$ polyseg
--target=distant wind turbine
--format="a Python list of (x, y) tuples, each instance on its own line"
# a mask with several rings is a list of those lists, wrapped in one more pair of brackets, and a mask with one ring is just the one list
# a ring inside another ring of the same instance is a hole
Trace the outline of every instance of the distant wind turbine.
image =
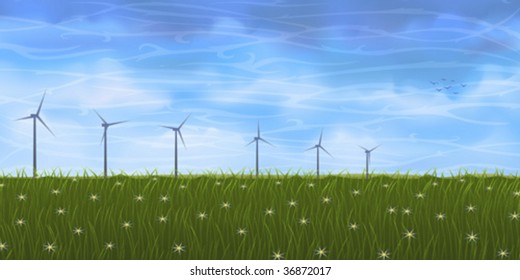
[(110, 123), (106, 122), (104, 118), (96, 111), (94, 109), (94, 111), (98, 116), (101, 120), (102, 122), (101, 126), (105, 129), (104, 130), (103, 136), (101, 142), (104, 143), (104, 176), (106, 179), (108, 171), (107, 164), (107, 132), (109, 127), (115, 125), (127, 122), (128, 121), (122, 121)]
[(54, 134), (43, 120), (41, 119), (40, 114), (42, 106), (43, 103), (46, 95), (45, 91), (44, 94), (42, 98), (36, 113), (23, 118), (17, 119), (17, 121), (29, 119), (33, 119), (33, 177), (36, 178), (37, 176), (37, 131), (36, 120), (40, 121), (50, 133), (54, 136), (56, 136)]
[(178, 174), (178, 136), (177, 138), (178, 134), (185, 148), (186, 146), (184, 140), (182, 136), (181, 130), (180, 130), (191, 114), (190, 113), (178, 127), (165, 126), (161, 126), (164, 128), (171, 129), (174, 133), (175, 137), (174, 144), (174, 166), (175, 178), (177, 178)]
[(370, 150), (365, 148), (366, 147), (358, 146), (361, 148), (365, 151), (366, 157), (366, 178), (368, 181), (369, 177), (369, 166), (371, 154), (371, 152), (378, 148), (380, 145), (377, 146), (371, 149)]
[(319, 179), (320, 164), (319, 166), (320, 153), (320, 149), (322, 150), (330, 156), (333, 157), (321, 144), (322, 142), (323, 129), (322, 129), (319, 140), (318, 144), (314, 145), (314, 146), (307, 149), (306, 151), (313, 150), (311, 149), (316, 149), (317, 163), (317, 176)]
[(263, 141), (265, 143), (270, 145), (274, 147), (271, 143), (267, 141), (260, 136), (260, 130), (259, 123), (258, 121), (257, 130), (257, 136), (250, 142), (245, 146), (248, 146), (254, 142), (256, 142), (256, 177), (258, 177), (259, 173), (259, 141)]

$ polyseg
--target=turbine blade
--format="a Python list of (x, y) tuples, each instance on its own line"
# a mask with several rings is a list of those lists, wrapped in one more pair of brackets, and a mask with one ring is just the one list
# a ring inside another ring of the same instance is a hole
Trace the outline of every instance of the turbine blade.
[(107, 129), (105, 128), (103, 135), (101, 140), (100, 145), (103, 144), (104, 141), (106, 137)]
[(106, 125), (111, 126), (124, 123), (129, 122), (127, 121), (118, 121), (120, 122), (109, 123)]
[(103, 117), (95, 110), (94, 111), (102, 121), (104, 124), (108, 124), (107, 123)]
[(26, 117), (21, 118), (15, 120), (17, 121), (24, 120), (34, 118), (31, 116), (28, 116)]
[(248, 146), (258, 140), (254, 139), (252, 141), (245, 145)]
[(307, 151), (317, 148), (314, 146), (311, 147), (305, 150), (306, 151)]
[(377, 145), (377, 146), (373, 148), (370, 150), (368, 151), (370, 152), (374, 151), (376, 149), (380, 146), (382, 145)]
[(322, 140), (323, 130), (322, 128), (320, 135), (319, 141), (318, 145), (321, 146)]
[(178, 132), (181, 140), (185, 148), (186, 148), (185, 142), (182, 135), (181, 131), (179, 130)]
[(55, 135), (52, 131), (42, 119), (37, 115), (36, 117), (46, 128), (54, 137)]
[(38, 117), (40, 112), (41, 111), (42, 105), (44, 101), (46, 95), (46, 91), (45, 91), (42, 98), (37, 111), (36, 114)]
[(269, 144), (269, 145), (274, 147), (274, 145), (266, 140), (262, 138), (260, 138), (258, 139), (264, 142), (264, 143)]
[(175, 127), (167, 126), (161, 126), (161, 127), (174, 130), (175, 129), (177, 129)]
[(359, 146), (359, 147), (366, 151), (368, 151), (368, 149), (362, 146), (357, 145)]
[(319, 148), (320, 148), (330, 156), (333, 158), (334, 158), (325, 148), (320, 145)]
[(258, 120), (257, 127), (257, 137), (260, 138), (260, 129), (259, 122)]
[(178, 128), (180, 131), (181, 128), (191, 115), (191, 112), (184, 120), (180, 125)]

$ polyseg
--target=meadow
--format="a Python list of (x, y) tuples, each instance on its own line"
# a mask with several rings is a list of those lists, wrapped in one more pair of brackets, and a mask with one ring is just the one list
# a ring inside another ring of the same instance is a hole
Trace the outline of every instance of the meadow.
[(359, 175), (345, 174), (323, 176), (318, 180), (310, 174), (298, 175), (277, 173), (256, 178), (248, 174), (224, 174), (182, 175), (178, 178), (157, 175), (135, 176), (116, 175), (106, 179), (90, 176), (69, 177), (56, 175), (34, 179), (21, 176), (5, 176), (0, 178), (0, 259), (197, 259), (307, 259), (311, 260), (354, 259), (520, 259), (520, 180), (515, 176), (476, 174), (462, 174), (447, 177), (428, 175), (416, 176), (405, 174), (374, 175), (369, 181)]

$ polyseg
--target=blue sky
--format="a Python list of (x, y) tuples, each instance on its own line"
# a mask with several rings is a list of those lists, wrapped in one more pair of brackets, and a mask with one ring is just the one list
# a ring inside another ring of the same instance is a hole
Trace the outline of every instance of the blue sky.
[(93, 110), (97, 110), (109, 121), (130, 120), (109, 130), (109, 169), (131, 172), (157, 169), (162, 173), (170, 173), (173, 167), (173, 134), (159, 125), (176, 126), (190, 113), (192, 114), (182, 131), (188, 148), (179, 150), (179, 171), (202, 172), (219, 168), (237, 170), (254, 167), (254, 146), (244, 146), (255, 136), (256, 124), (260, 122), (263, 137), (276, 146), (261, 146), (260, 167), (312, 171), (315, 165), (315, 152), (303, 152), (316, 143), (323, 128), (323, 145), (334, 157), (322, 156), (321, 169), (332, 172), (347, 171), (357, 173), (363, 171), (365, 154), (357, 145), (369, 147), (382, 144), (372, 155), (372, 168), (377, 172), (413, 171), (422, 172), (435, 168), (440, 171), (465, 169), (481, 171), (499, 169), (513, 174), (520, 168), (520, 133), (516, 121), (520, 119), (520, 3), (513, 1), (377, 1), (373, 0), (313, 1), (200, 1), (46, 1), (6, 0), (0, 3), (0, 168), (5, 172), (32, 167), (32, 133), (30, 121), (13, 121), (35, 111), (44, 91), (48, 92), (41, 116), (55, 133), (56, 138), (39, 126), (39, 169), (82, 170), (86, 168), (102, 172), (102, 127)]

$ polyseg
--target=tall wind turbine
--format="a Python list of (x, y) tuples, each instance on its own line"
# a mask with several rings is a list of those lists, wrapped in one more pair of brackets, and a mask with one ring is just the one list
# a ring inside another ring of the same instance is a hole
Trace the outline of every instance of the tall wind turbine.
[(370, 150), (365, 148), (366, 147), (358, 146), (361, 148), (365, 151), (366, 157), (366, 177), (367, 181), (369, 178), (369, 166), (371, 154), (372, 150), (373, 151), (381, 145), (379, 145), (371, 149)]
[(270, 145), (274, 147), (271, 143), (267, 141), (260, 136), (260, 130), (259, 123), (258, 121), (257, 130), (257, 136), (250, 142), (245, 146), (248, 146), (254, 142), (256, 142), (256, 177), (258, 177), (259, 173), (259, 141), (263, 141), (265, 143)]
[(101, 141), (104, 143), (104, 176), (106, 179), (108, 171), (107, 164), (107, 132), (109, 127), (115, 125), (127, 122), (128, 121), (122, 121), (110, 123), (106, 122), (104, 118), (96, 111), (94, 109), (94, 111), (98, 116), (101, 120), (102, 122), (101, 126), (105, 129), (104, 130), (103, 136)]
[(306, 150), (306, 151), (314, 149), (316, 149), (317, 157), (317, 177), (319, 178), (319, 174), (320, 169), (319, 166), (320, 153), (320, 149), (322, 150), (330, 156), (332, 157), (332, 155), (321, 145), (322, 141), (323, 129), (322, 129), (319, 140), (318, 144), (315, 145)]
[(190, 113), (178, 127), (165, 126), (161, 126), (168, 129), (171, 129), (174, 133), (175, 137), (174, 144), (174, 166), (175, 178), (179, 177), (178, 176), (178, 136), (180, 136), (180, 138), (185, 148), (186, 146), (184, 140), (182, 136), (181, 129), (185, 122), (187, 121), (191, 114)]
[(17, 121), (21, 120), (32, 119), (33, 119), (33, 177), (36, 178), (37, 176), (37, 144), (36, 146), (37, 140), (37, 124), (36, 120), (40, 121), (50, 133), (54, 136), (56, 136), (54, 134), (43, 120), (41, 119), (40, 114), (42, 106), (43, 103), (46, 95), (45, 91), (44, 94), (42, 98), (36, 113), (23, 118), (18, 119)]

